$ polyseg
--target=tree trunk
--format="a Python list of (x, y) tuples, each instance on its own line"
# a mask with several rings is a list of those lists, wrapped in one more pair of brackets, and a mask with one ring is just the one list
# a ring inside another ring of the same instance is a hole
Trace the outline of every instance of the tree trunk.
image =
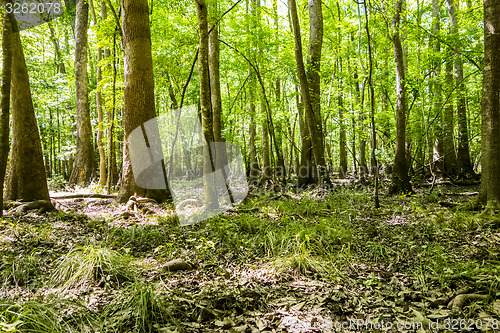
[(484, 0), (484, 39), (485, 43), (484, 54), (484, 66), (482, 110), (482, 178), (480, 194), (480, 199), (487, 204), (488, 210), (500, 209), (500, 93), (500, 0)]
[[(448, 101), (443, 109), (444, 114), (443, 117), (443, 171), (446, 176), (454, 178), (458, 175), (457, 170), (457, 162), (454, 139), (454, 110), (452, 101)], [(447, 57), (445, 68), (445, 77), (446, 91), (450, 93), (452, 92), (454, 86), (453, 81), (453, 64), (451, 58)]]
[[(132, 195), (152, 198), (159, 202), (171, 199), (168, 183), (165, 190), (150, 190), (141, 188), (136, 184), (131, 165), (128, 137), (133, 130), (156, 116), (155, 111), (154, 80), (151, 47), (151, 40), (147, 0), (121, 0), (124, 52), (124, 101), (123, 108), (124, 130), (123, 163), (121, 182), (117, 200), (122, 203), (127, 202)], [(167, 181), (164, 176), (165, 184)]]
[(51, 25), (51, 21), (48, 21), (47, 24), (49, 28), (50, 34), (50, 38), (53, 44), (55, 53), (55, 62), (58, 74), (59, 73), (66, 74), (66, 70), (63, 58), (62, 57), (60, 50), (59, 43), (55, 35), (55, 31), (52, 24)]
[(16, 200), (20, 199), (24, 201), (49, 200), (49, 195), (48, 191), (40, 138), (31, 95), (29, 78), (19, 32), (11, 34), (12, 64), (11, 91), (12, 109), (12, 145), (10, 161), (6, 183), (5, 199), (10, 200)]
[[(339, 157), (340, 158), (339, 165), (339, 170), (340, 178), (346, 178), (347, 174), (348, 164), (347, 160), (346, 135), (346, 126), (344, 120), (344, 116), (343, 93), (343, 84), (341, 76), (339, 79), (338, 111), (339, 113), (339, 149), (340, 152)], [(338, 63), (339, 67), (339, 75), (342, 76), (342, 58), (340, 58)]]
[[(212, 30), (209, 35), (209, 53), (208, 58), (210, 81), (210, 91), (213, 127), (214, 142), (226, 142), (222, 135), (223, 128), (222, 117), (222, 102), (220, 84), (219, 53), (219, 27), (212, 25), (216, 23), (218, 15), (217, 1), (212, 1), (209, 6), (212, 10), (211, 19), (211, 28)], [(225, 149), (221, 149), (223, 145), (217, 145), (218, 149), (215, 151), (216, 167), (218, 170), (227, 164), (227, 152)]]
[(456, 9), (453, 0), (446, 0), (446, 4), (448, 11), (451, 25), (450, 28), (452, 35), (457, 38), (455, 48), (458, 52), (454, 56), (454, 61), (455, 81), (458, 88), (457, 91), (457, 113), (458, 135), (457, 160), (459, 172), (458, 173), (458, 177), (467, 179), (471, 178), (474, 179), (478, 177), (473, 170), (470, 157), (468, 128), (467, 123), (466, 98), (466, 90), (463, 73), (463, 64), (460, 53), (461, 47), (458, 38), (458, 21), (455, 13)]
[(10, 108), (11, 86), (12, 64), (12, 53), (11, 42), (12, 34), (11, 15), (4, 11), (3, 16), (2, 41), (2, 72), (0, 116), (0, 190), (2, 191), (0, 197), (0, 216), (3, 216), (3, 193), (5, 178), (9, 149), (9, 124)]
[(372, 171), (374, 179), (374, 204), (375, 208), (380, 208), (379, 197), (379, 171), (378, 162), (376, 157), (377, 143), (376, 131), (375, 114), (375, 92), (373, 82), (373, 56), (372, 51), (371, 36), (369, 28), (369, 19), (366, 1), (364, 4), (365, 16), (365, 28), (367, 36), (368, 48), (369, 64), (368, 83), (370, 91), (370, 107), (371, 129), (371, 161)]
[(89, 7), (87, 1), (78, 1), (76, 11), (75, 36), (75, 75), (77, 118), (77, 139), (75, 160), (69, 182), (70, 184), (87, 185), (94, 173), (95, 163), (95, 158), (92, 143), (92, 132), (90, 120), (90, 113), (88, 93), (88, 80), (87, 65), (88, 61), (87, 48), (87, 38)]
[[(249, 150), (250, 154), (249, 165), (249, 183), (253, 185), (257, 185), (260, 171), (257, 159), (256, 138), (256, 122), (255, 117), (256, 113), (255, 102), (255, 91), (257, 91), (256, 80), (256, 74), (250, 65), (249, 72), (249, 82), (248, 86), (249, 98), (249, 112), (250, 116), (249, 133)], [(247, 12), (250, 22), (248, 32), (249, 36), (251, 31), (255, 31), (256, 27), (255, 21), (256, 9), (256, 5), (254, 0), (251, 0), (250, 9), (249, 11), (247, 0)], [(253, 42), (249, 42), (249, 58), (256, 64), (255, 46)]]
[(203, 149), (203, 180), (205, 195), (205, 207), (210, 210), (217, 209), (219, 205), (218, 201), (217, 190), (214, 185), (213, 174), (215, 170), (215, 162), (213, 159), (211, 144), (214, 140), (210, 92), (209, 63), (209, 48), (208, 21), (207, 6), (204, 0), (195, 0), (199, 26), (199, 48), (198, 67), (200, 91), (201, 122), (203, 134), (206, 142)]
[[(107, 115), (108, 125), (108, 131), (107, 135), (108, 139), (108, 165), (106, 185), (107, 191), (109, 195), (111, 192), (111, 188), (117, 184), (118, 180), (118, 173), (116, 161), (116, 146), (114, 138), (114, 121), (116, 110), (116, 82), (117, 78), (116, 51), (116, 37), (117, 33), (115, 29), (113, 36), (112, 69), (112, 107), (108, 109)], [(109, 57), (109, 50), (105, 49), (104, 54), (105, 57)]]
[[(97, 50), (97, 78), (96, 101), (96, 105), (98, 116), (98, 126), (97, 143), (99, 155), (99, 186), (104, 187), (106, 184), (106, 159), (103, 142), (103, 128), (104, 124), (103, 115), (103, 105), (102, 94), (101, 90), (102, 70), (102, 66), (100, 63), (103, 58), (104, 54), (103, 50), (99, 47)], [(93, 4), (93, 0), (88, 0), (92, 10), (93, 23), (95, 27), (97, 24), (97, 16)], [(100, 6), (101, 12), (100, 16), (103, 21), (106, 19), (106, 7), (104, 2), (100, 1)]]
[(266, 104), (264, 100), (263, 96), (261, 96), (261, 111), (264, 117), (261, 122), (262, 134), (262, 153), (263, 179), (266, 183), (272, 178), (272, 174), (270, 154), (269, 126), (267, 119)]
[(393, 43), (396, 68), (396, 81), (397, 103), (397, 129), (396, 138), (395, 157), (393, 169), (393, 183), (391, 187), (391, 193), (406, 193), (413, 192), (408, 173), (408, 168), (406, 156), (406, 115), (407, 111), (406, 92), (406, 84), (403, 51), (401, 43), (400, 32), (400, 18), (404, 0), (397, 0), (395, 11), (392, 21), (392, 34), (391, 38)]
[(357, 127), (359, 130), (358, 134), (359, 140), (359, 171), (358, 175), (361, 182), (364, 182), (367, 174), (366, 147), (366, 143), (364, 129), (364, 98), (361, 98), (361, 94), (359, 86), (359, 78), (358, 73), (356, 67), (354, 72), (355, 94), (355, 101), (359, 108), (358, 126)]
[[(327, 174), (326, 165), (324, 154), (324, 139), (322, 134), (319, 98), (320, 94), (319, 87), (320, 79), (319, 75), (323, 32), (323, 25), (321, 3), (319, 0), (309, 0), (310, 24), (310, 32), (308, 65), (309, 71), (307, 76), (306, 74), (302, 52), (302, 45), (300, 28), (295, 0), (289, 0), (289, 4), (295, 43), (295, 56), (304, 108), (305, 123), (308, 130), (308, 136), (311, 141), (314, 166), (308, 167), (307, 174), (314, 174), (314, 168), (316, 168), (318, 175), (318, 179), (323, 186), (329, 187), (331, 184)], [(308, 147), (304, 145), (308, 142), (303, 142), (303, 150)]]
[[(442, 98), (441, 73), (441, 66), (442, 60), (440, 55), (441, 51), (440, 41), (436, 38), (430, 38), (430, 44), (433, 56), (433, 60), (432, 64), (434, 69), (432, 75), (432, 79), (429, 83), (429, 88), (432, 100), (432, 108), (431, 119), (434, 120), (432, 124), (431, 138), (429, 143), (429, 161), (431, 173), (437, 172), (441, 174), (443, 171), (443, 161), (442, 140), (443, 131), (441, 119), (442, 119)], [(440, 31), (440, 0), (432, 0), (432, 15), (433, 19), (432, 30), (435, 35), (439, 35)]]

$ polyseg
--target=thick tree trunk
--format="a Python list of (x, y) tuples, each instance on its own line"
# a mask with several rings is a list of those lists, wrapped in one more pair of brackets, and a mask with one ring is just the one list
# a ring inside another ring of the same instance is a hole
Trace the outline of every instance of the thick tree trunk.
[(395, 156), (393, 170), (393, 183), (391, 187), (391, 193), (406, 193), (413, 192), (408, 173), (408, 168), (406, 156), (406, 112), (407, 112), (405, 71), (403, 53), (400, 36), (400, 18), (404, 0), (397, 0), (395, 11), (392, 21), (392, 34), (391, 38), (393, 43), (396, 68), (396, 82), (397, 104), (397, 128), (396, 139)]
[(31, 94), (29, 78), (19, 32), (11, 34), (12, 60), (11, 95), (12, 105), (12, 144), (11, 155), (6, 184), (5, 199), (10, 200), (16, 200), (20, 199), (24, 201), (49, 200), (49, 195), (48, 191), (40, 138), (35, 115)]
[(11, 86), (12, 62), (12, 56), (11, 39), (12, 33), (11, 16), (5, 12), (3, 14), (2, 43), (2, 68), (1, 87), (0, 116), (0, 190), (2, 191), (0, 197), (0, 216), (3, 216), (3, 193), (6, 169), (9, 151), (9, 128), (10, 108)]
[[(463, 72), (463, 64), (460, 53), (456, 53), (454, 56), (454, 61), (455, 81), (458, 88), (457, 91), (457, 113), (458, 135), (457, 155), (458, 171), (458, 178), (476, 178), (477, 176), (473, 170), (470, 157), (469, 140), (466, 105), (466, 89)], [(455, 13), (456, 8), (453, 0), (446, 0), (446, 4), (451, 24), (450, 29), (452, 34), (458, 39), (458, 21)], [(461, 44), (454, 47), (460, 52), (461, 48)]]
[[(318, 174), (318, 179), (324, 186), (329, 187), (331, 183), (327, 174), (326, 165), (324, 154), (324, 140), (322, 132), (319, 98), (320, 94), (319, 87), (319, 77), (323, 29), (323, 25), (321, 3), (319, 0), (309, 0), (310, 22), (309, 59), (308, 57), (309, 71), (307, 76), (306, 74), (302, 52), (302, 45), (300, 28), (295, 0), (289, 0), (289, 4), (295, 43), (295, 56), (304, 108), (304, 115), (306, 127), (308, 128), (308, 137), (311, 139), (314, 168), (310, 166), (307, 173), (309, 177), (313, 173), (316, 167)], [(307, 149), (307, 142), (303, 142), (303, 150)]]
[(87, 65), (88, 61), (87, 48), (87, 38), (89, 6), (86, 1), (78, 1), (76, 8), (75, 39), (75, 73), (77, 120), (77, 139), (75, 160), (69, 182), (72, 184), (84, 185), (88, 184), (94, 173), (95, 163), (95, 158), (92, 143), (92, 132), (90, 120), (90, 113), (88, 93), (88, 80)]
[(219, 205), (216, 188), (213, 181), (213, 174), (215, 170), (215, 162), (212, 157), (211, 143), (214, 142), (214, 138), (212, 117), (210, 91), (210, 82), (208, 61), (209, 55), (208, 17), (207, 10), (207, 6), (204, 0), (195, 0), (199, 26), (199, 48), (198, 67), (200, 90), (200, 99), (202, 131), (206, 142), (203, 149), (203, 179), (205, 195), (205, 207), (210, 210), (217, 209)]
[(480, 198), (483, 202), (488, 204), (488, 209), (500, 209), (500, 0), (484, 0), (484, 39), (485, 43), (484, 56), (484, 66), (482, 112), (482, 178), (480, 194)]
[(123, 112), (124, 126), (123, 167), (120, 188), (117, 201), (123, 203), (128, 201), (131, 196), (149, 197), (159, 202), (171, 199), (168, 183), (165, 190), (149, 190), (138, 187), (135, 181), (131, 164), (128, 137), (133, 130), (149, 120), (155, 117), (155, 107), (154, 84), (153, 66), (151, 48), (151, 40), (147, 0), (121, 0), (122, 12), (122, 23), (124, 35), (123, 39), (124, 49), (124, 108)]

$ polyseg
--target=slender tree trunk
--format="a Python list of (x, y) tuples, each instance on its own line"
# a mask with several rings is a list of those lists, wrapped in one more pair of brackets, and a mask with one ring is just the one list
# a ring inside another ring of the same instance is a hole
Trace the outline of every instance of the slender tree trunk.
[[(249, 133), (249, 150), (250, 154), (249, 165), (249, 183), (252, 185), (257, 185), (260, 171), (257, 159), (256, 138), (256, 122), (255, 117), (256, 113), (255, 102), (255, 91), (257, 91), (256, 80), (256, 74), (253, 69), (249, 65), (249, 82), (248, 86), (249, 100), (249, 112), (250, 116)], [(255, 31), (256, 27), (256, 7), (255, 0), (247, 1), (247, 14), (249, 18), (248, 33), (249, 36), (251, 31)], [(249, 42), (249, 57), (253, 63), (256, 63), (255, 47), (255, 42)], [(250, 9), (249, 6), (249, 1), (250, 3)]]
[[(455, 178), (458, 174), (457, 169), (457, 162), (454, 139), (454, 112), (453, 103), (450, 99), (443, 109), (443, 169), (445, 174), (449, 177)], [(447, 57), (445, 68), (445, 77), (446, 91), (451, 93), (454, 87), (453, 78), (453, 64), (451, 57)]]
[[(278, 179), (285, 178), (287, 173), (285, 166), (285, 158), (287, 158), (282, 155), (277, 156), (276, 169), (276, 176)], [(276, 125), (277, 134), (276, 132), (276, 140), (275, 144), (276, 146), (276, 150), (284, 151), (283, 146), (282, 138), (283, 132), (283, 126), (281, 122), (278, 122)], [(276, 78), (275, 87), (275, 92), (277, 109), (282, 111), (281, 96), (281, 82), (280, 78)], [(286, 144), (285, 147), (286, 150)]]
[(4, 11), (3, 15), (2, 42), (2, 75), (1, 80), (0, 131), (0, 190), (2, 191), (0, 197), (0, 216), (3, 216), (3, 193), (6, 171), (9, 149), (9, 128), (10, 108), (11, 86), (12, 62), (12, 53), (11, 42), (12, 34), (11, 15)]
[[(340, 150), (339, 159), (340, 157), (339, 166), (339, 170), (340, 178), (346, 178), (347, 174), (348, 164), (347, 160), (346, 129), (344, 118), (343, 90), (343, 84), (342, 79), (340, 76), (339, 81), (338, 109), (339, 115), (339, 152)], [(339, 67), (339, 75), (342, 76), (342, 58), (339, 58), (338, 63)]]
[[(123, 164), (120, 188), (117, 198), (118, 202), (127, 202), (132, 195), (152, 198), (159, 202), (171, 199), (170, 191), (166, 183), (166, 190), (154, 190), (142, 189), (136, 184), (132, 169), (128, 138), (131, 132), (135, 129), (156, 116), (155, 107), (153, 63), (151, 49), (151, 40), (147, 0), (121, 0), (124, 53), (124, 108), (123, 112), (124, 126)], [(157, 177), (162, 177), (167, 184), (165, 174)], [(164, 164), (162, 160), (162, 167), (164, 170)]]
[[(329, 187), (331, 183), (327, 174), (326, 165), (324, 154), (324, 139), (322, 134), (320, 109), (319, 100), (319, 78), (321, 51), (323, 32), (323, 24), (321, 8), (321, 4), (319, 0), (313, 0), (309, 1), (310, 19), (309, 63), (309, 75), (306, 75), (302, 52), (302, 45), (300, 29), (295, 0), (289, 0), (289, 5), (294, 35), (295, 45), (295, 55), (302, 97), (303, 98), (305, 123), (308, 130), (308, 136), (311, 140), (312, 148), (313, 161), (318, 173), (318, 179), (324, 186)], [(314, 168), (309, 168), (308, 173), (314, 173)], [(303, 142), (303, 150), (308, 147), (304, 145), (308, 142)], [(309, 83), (308, 76), (311, 78)]]
[[(101, 89), (102, 73), (102, 66), (100, 63), (103, 58), (104, 54), (103, 50), (99, 47), (97, 50), (97, 78), (96, 101), (96, 105), (98, 116), (98, 126), (97, 143), (99, 155), (99, 180), (98, 185), (104, 187), (106, 184), (106, 159), (103, 142), (103, 129), (104, 125), (103, 114), (103, 102)], [(94, 26), (98, 25), (97, 24), (97, 15), (92, 0), (89, 0), (93, 21)], [(106, 9), (105, 5), (101, 0), (100, 5), (101, 13), (100, 15), (103, 22), (106, 18)]]
[(94, 173), (95, 163), (95, 158), (92, 143), (92, 132), (90, 120), (90, 113), (88, 93), (88, 80), (87, 65), (88, 61), (87, 48), (87, 38), (89, 6), (86, 1), (78, 1), (76, 11), (75, 36), (75, 72), (77, 119), (77, 139), (75, 160), (70, 178), (70, 184), (75, 184), (84, 185), (88, 184)]
[(19, 32), (11, 34), (12, 66), (11, 89), (12, 111), (12, 145), (11, 154), (6, 183), (7, 184), (4, 198), (7, 200), (15, 200), (20, 199), (24, 201), (45, 200), (49, 200), (49, 194), (47, 186), (46, 176), (39, 133), (34, 110), (31, 94), (29, 78)]
[(487, 211), (493, 211), (500, 208), (500, 92), (500, 0), (484, 0), (484, 39), (485, 43), (484, 54), (484, 66), (482, 110), (482, 178), (480, 194), (480, 199), (483, 203), (487, 203)]
[(378, 162), (376, 157), (377, 143), (376, 131), (375, 114), (375, 92), (373, 82), (373, 60), (372, 47), (371, 36), (369, 28), (369, 19), (367, 7), (366, 2), (364, 3), (365, 17), (365, 28), (367, 37), (369, 57), (369, 63), (368, 84), (370, 92), (370, 102), (371, 134), (371, 161), (372, 171), (374, 179), (374, 204), (375, 208), (380, 208), (379, 197), (379, 171)]
[[(213, 125), (214, 142), (226, 142), (222, 135), (223, 128), (222, 117), (222, 102), (220, 84), (219, 53), (219, 28), (212, 25), (216, 23), (218, 10), (217, 6), (217, 1), (212, 1), (209, 5), (212, 13), (210, 17), (211, 25), (212, 30), (209, 35), (209, 53), (208, 60), (209, 64), (210, 86), (210, 92), (212, 113)], [(227, 164), (227, 152), (225, 149), (221, 149), (223, 145), (217, 145), (217, 149), (215, 153), (216, 163), (216, 168), (219, 169)]]
[[(108, 110), (107, 114), (108, 122), (108, 163), (107, 178), (106, 183), (107, 193), (110, 194), (111, 192), (111, 188), (117, 184), (118, 180), (118, 173), (116, 161), (116, 146), (114, 138), (114, 127), (116, 108), (116, 91), (117, 71), (116, 44), (116, 38), (117, 32), (113, 33), (112, 72), (112, 107)], [(109, 51), (105, 50), (105, 57), (109, 57)]]
[(217, 194), (217, 190), (212, 179), (215, 168), (215, 163), (211, 149), (211, 144), (214, 140), (210, 92), (210, 84), (208, 60), (209, 56), (208, 16), (207, 11), (207, 6), (204, 0), (195, 0), (199, 26), (199, 48), (198, 67), (200, 90), (200, 102), (203, 134), (206, 142), (203, 151), (203, 179), (205, 195), (205, 205), (207, 209), (217, 209), (219, 205)]
[[(432, 75), (432, 79), (429, 84), (431, 93), (432, 103), (432, 115), (431, 117), (434, 121), (432, 125), (431, 138), (429, 148), (429, 159), (430, 169), (432, 173), (436, 172), (441, 174), (443, 171), (443, 161), (442, 140), (443, 130), (441, 122), (442, 116), (442, 98), (441, 73), (441, 65), (442, 61), (440, 56), (441, 50), (440, 41), (436, 38), (431, 38), (430, 42), (433, 56), (433, 62), (432, 64), (434, 68)], [(432, 0), (432, 9), (433, 25), (432, 30), (435, 35), (439, 35), (441, 27), (440, 26), (440, 0)]]
[[(467, 122), (466, 99), (466, 89), (463, 72), (463, 64), (460, 53), (456, 53), (454, 56), (454, 61), (455, 81), (458, 88), (457, 91), (457, 112), (458, 138), (457, 161), (459, 170), (458, 177), (461, 178), (471, 178), (475, 179), (477, 177), (473, 169), (471, 162), (469, 146), (469, 138)], [(456, 8), (453, 0), (446, 0), (446, 4), (451, 24), (450, 28), (451, 32), (457, 40), (455, 48), (460, 52), (461, 46), (458, 40), (458, 21), (455, 13)]]
[(66, 70), (63, 58), (62, 57), (60, 50), (59, 43), (55, 35), (55, 31), (51, 21), (48, 21), (47, 24), (49, 28), (50, 34), (50, 38), (53, 44), (55, 53), (55, 62), (58, 74), (59, 73), (66, 74)]
[(261, 111), (264, 117), (261, 123), (262, 133), (262, 155), (263, 177), (266, 187), (268, 182), (272, 177), (271, 163), (270, 154), (269, 126), (267, 119), (266, 104), (264, 100), (263, 96), (261, 96)]
[(413, 192), (408, 173), (408, 168), (406, 156), (406, 115), (407, 111), (406, 92), (406, 83), (404, 62), (402, 45), (400, 35), (400, 19), (404, 0), (397, 0), (395, 11), (392, 21), (392, 34), (391, 38), (394, 46), (394, 54), (396, 65), (396, 81), (397, 103), (397, 128), (396, 139), (395, 156), (393, 170), (393, 182), (391, 189), (391, 193), (406, 193)]

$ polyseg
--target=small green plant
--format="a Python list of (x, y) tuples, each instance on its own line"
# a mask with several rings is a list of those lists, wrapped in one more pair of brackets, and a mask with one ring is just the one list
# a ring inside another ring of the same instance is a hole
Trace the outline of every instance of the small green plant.
[(120, 296), (110, 303), (103, 313), (102, 328), (102, 332), (123, 332), (127, 331), (140, 332), (152, 332), (154, 324), (160, 324), (170, 322), (173, 320), (169, 313), (168, 305), (161, 295), (158, 294), (154, 285), (150, 285), (143, 282), (136, 282), (129, 286)]
[(20, 255), (16, 257), (12, 256), (5, 256), (2, 261), (1, 265), (2, 269), (0, 273), (3, 280), (4, 284), (12, 283), (18, 286), (24, 286), (32, 282), (35, 277), (39, 275), (40, 271), (39, 262), (39, 258), (35, 255)]
[(121, 255), (115, 251), (94, 245), (89, 245), (85, 247), (77, 247), (73, 249), (66, 255), (60, 258), (58, 263), (51, 277), (51, 284), (66, 289), (78, 287), (84, 284), (94, 282), (94, 283), (109, 282), (118, 284), (122, 281), (128, 281), (133, 279), (133, 275), (129, 266), (130, 259)]
[(51, 333), (57, 333), (76, 332), (67, 324), (61, 321), (61, 314), (57, 312), (54, 308), (49, 305), (33, 301), (23, 302), (25, 303), (4, 304), (0, 304), (0, 331), (5, 332), (28, 332)]

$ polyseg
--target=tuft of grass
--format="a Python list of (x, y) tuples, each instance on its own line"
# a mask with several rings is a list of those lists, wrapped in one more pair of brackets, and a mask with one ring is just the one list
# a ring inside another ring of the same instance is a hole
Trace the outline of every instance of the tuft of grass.
[(27, 302), (7, 304), (0, 304), (0, 330), (3, 332), (28, 332), (51, 333), (55, 333), (78, 332), (69, 325), (61, 320), (61, 314), (55, 309), (52, 306), (34, 301), (27, 301)]
[(158, 294), (154, 285), (150, 285), (143, 282), (136, 282), (127, 287), (125, 291), (108, 305), (103, 314), (101, 332), (122, 332), (126, 331), (141, 332), (150, 332), (154, 330), (154, 325), (172, 322), (173, 319), (169, 313), (168, 303)]
[(129, 268), (130, 258), (121, 255), (115, 251), (107, 248), (90, 244), (84, 247), (78, 247), (74, 248), (66, 255), (60, 258), (54, 271), (51, 277), (51, 285), (60, 287), (64, 290), (81, 286), (87, 283), (95, 283), (110, 282), (119, 285), (121, 281), (129, 281), (133, 279), (132, 270)]
[(36, 255), (21, 255), (16, 257), (12, 256), (5, 256), (0, 264), (1, 269), (0, 274), (4, 284), (13, 284), (19, 286), (24, 286), (30, 283), (38, 276), (40, 272), (40, 268), (39, 259)]

